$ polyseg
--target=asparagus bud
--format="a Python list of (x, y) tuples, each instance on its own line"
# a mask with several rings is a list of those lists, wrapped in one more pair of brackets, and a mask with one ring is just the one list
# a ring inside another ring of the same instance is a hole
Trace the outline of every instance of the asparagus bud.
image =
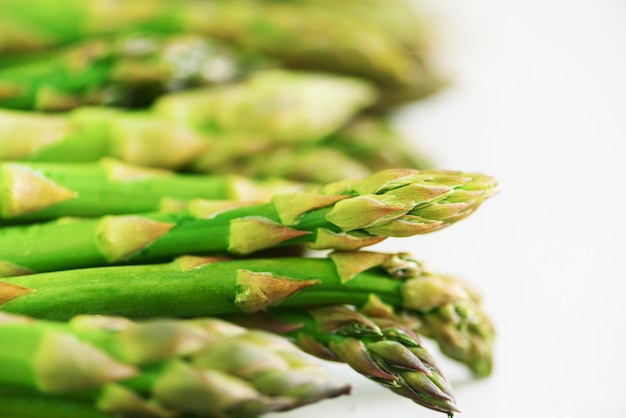
[(425, 407), (451, 415), (458, 410), (450, 386), (437, 363), (422, 344), (419, 336), (398, 316), (393, 313), (393, 309), (372, 294), (366, 306), (361, 312), (348, 305), (335, 305), (306, 308), (279, 308), (255, 314), (225, 316), (230, 320), (248, 327), (272, 331), (292, 338), (299, 347), (312, 354), (327, 360), (345, 362), (360, 374)]

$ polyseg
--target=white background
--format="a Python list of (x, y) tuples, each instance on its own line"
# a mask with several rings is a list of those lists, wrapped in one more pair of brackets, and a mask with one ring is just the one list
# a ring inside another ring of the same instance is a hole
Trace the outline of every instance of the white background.
[[(444, 361), (444, 368), (453, 383), (462, 418), (626, 417), (626, 1), (617, 0), (528, 0), (521, 2), (490, 0), (422, 0), (431, 13), (438, 59), (454, 80), (447, 90), (399, 114), (398, 125), (443, 168), (483, 172), (499, 179), (501, 192), (467, 219), (447, 229), (419, 237), (386, 241), (378, 250), (410, 251), (435, 272), (454, 274), (473, 283), (481, 291), (498, 330), (494, 375), (478, 382), (456, 363)], [(442, 417), (369, 382), (341, 365), (331, 369), (353, 383), (353, 394), (274, 416), (288, 418), (382, 417)]]

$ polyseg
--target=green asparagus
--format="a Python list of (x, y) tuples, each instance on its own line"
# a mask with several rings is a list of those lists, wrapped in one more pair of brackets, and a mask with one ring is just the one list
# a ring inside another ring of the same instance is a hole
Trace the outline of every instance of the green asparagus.
[(400, 99), (404, 101), (421, 97), (439, 88), (441, 84), (440, 77), (429, 68), (425, 25), (412, 4), (403, 0), (388, 2), (372, 1), (352, 2), (348, 5), (323, 0), (294, 2), (273, 2), (253, 0), (215, 0), (193, 1), (144, 0), (131, 2), (103, 0), (84, 2), (73, 0), (56, 1), (53, 7), (42, 0), (4, 0), (0, 17), (0, 50), (9, 51), (39, 49), (78, 40), (91, 36), (131, 30), (150, 30), (164, 33), (179, 32), (201, 33), (275, 58), (283, 66), (343, 73), (370, 79), (382, 88), (384, 101), (393, 106)]
[(406, 255), (358, 251), (354, 252), (333, 252), (327, 257), (298, 257), (231, 259), (212, 257), (183, 256), (170, 263), (89, 268), (7, 277), (0, 280), (0, 311), (24, 314), (47, 319), (63, 320), (79, 314), (120, 315), (133, 318), (163, 316), (191, 317), (241, 312), (256, 312), (275, 306), (303, 306), (317, 304), (347, 304), (361, 306), (374, 294), (390, 306), (437, 317), (439, 308), (450, 306), (463, 306), (467, 313), (473, 313), (468, 327), (452, 321), (428, 321), (430, 332), (443, 346), (450, 346), (450, 335), (454, 335), (456, 358), (476, 370), (489, 370), (492, 329), (477, 300), (468, 297), (468, 291), (457, 281), (424, 271), (421, 265)]
[(139, 32), (107, 38), (89, 39), (58, 51), (48, 52), (29, 59), (26, 64), (5, 65), (0, 70), (0, 106), (25, 110), (64, 111), (86, 104), (131, 107), (144, 107), (150, 105), (154, 99), (168, 92), (202, 86), (213, 86), (235, 81), (248, 75), (252, 71), (270, 66), (270, 61), (209, 38), (191, 34), (166, 35), (144, 32)]
[(314, 73), (277, 70), (264, 70), (243, 81), (227, 86), (197, 89), (193, 91), (173, 93), (161, 96), (152, 107), (144, 111), (132, 111), (102, 107), (82, 107), (66, 113), (53, 115), (44, 113), (4, 110), (0, 112), (0, 123), (3, 127), (0, 137), (0, 160), (73, 161), (93, 161), (109, 155), (133, 164), (174, 169), (188, 168), (198, 159), (218, 161), (270, 149), (280, 144), (314, 143), (337, 131), (373, 101), (375, 92), (369, 84), (357, 79)]
[(155, 169), (132, 165), (106, 158), (96, 163), (52, 163), (0, 162), (0, 221), (38, 221), (64, 217), (86, 217), (158, 211), (182, 205), (191, 198), (222, 199), (237, 201), (260, 202), (268, 201), (276, 192), (313, 190), (317, 185), (291, 182), (280, 178), (257, 180), (233, 174), (217, 176), (203, 175), (186, 175), (162, 169)]
[(351, 250), (378, 243), (389, 237), (404, 237), (436, 231), (467, 217), (495, 192), (496, 180), (481, 174), (430, 170), (391, 169), (381, 171), (369, 177), (326, 184), (315, 193), (296, 192), (276, 193), (268, 203), (252, 204), (240, 202), (193, 199), (189, 202), (187, 211), (108, 216), (83, 220), (62, 220), (33, 225), (0, 228), (0, 277), (32, 272), (39, 272), (124, 263), (142, 263), (169, 260), (178, 255), (219, 253), (224, 254), (247, 255), (261, 250), (303, 243), (316, 250), (332, 249)]
[(361, 374), (402, 396), (406, 397), (421, 405), (434, 410), (451, 414), (458, 411), (450, 386), (434, 358), (422, 344), (420, 338), (403, 319), (393, 313), (393, 309), (371, 294), (370, 299), (363, 309), (357, 310), (348, 305), (334, 305), (309, 308), (279, 308), (253, 314), (233, 314), (226, 318), (249, 328), (265, 330), (288, 336), (301, 348), (309, 353), (326, 360), (344, 362)]
[(200, 417), (230, 416), (251, 417), (269, 412), (288, 410), (317, 401), (347, 393), (349, 388), (283, 338), (261, 331), (251, 331), (224, 321), (210, 318), (198, 318), (186, 320), (154, 319), (136, 323), (124, 318), (82, 315), (74, 317), (68, 322), (53, 322), (6, 314), (0, 314), (0, 340), (12, 343), (0, 345), (0, 358), (4, 366), (0, 372), (0, 389), (28, 394), (39, 394), (79, 400), (103, 412), (121, 416), (169, 417), (184, 414)]

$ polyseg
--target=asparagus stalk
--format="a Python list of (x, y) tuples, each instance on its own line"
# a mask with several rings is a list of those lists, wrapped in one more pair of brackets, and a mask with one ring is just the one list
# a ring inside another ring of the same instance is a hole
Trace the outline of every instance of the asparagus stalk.
[(202, 86), (213, 86), (235, 81), (248, 75), (252, 71), (268, 67), (269, 61), (212, 39), (194, 34), (179, 34), (167, 35), (144, 32), (137, 32), (109, 37), (91, 38), (57, 51), (43, 53), (29, 59), (25, 64), (5, 65), (0, 70), (0, 83), (3, 92), (0, 96), (0, 106), (26, 110), (63, 111), (87, 104), (132, 107), (146, 107), (157, 97), (168, 92)]
[(237, 84), (168, 94), (160, 97), (151, 108), (144, 111), (132, 111), (108, 108), (79, 108), (65, 114), (55, 115), (31, 112), (0, 111), (0, 122), (4, 128), (0, 134), (0, 160), (75, 161), (93, 161), (108, 155), (127, 162), (142, 165), (176, 169), (187, 167), (203, 155), (222, 160), (270, 148), (282, 144), (313, 143), (338, 130), (365, 107), (372, 103), (375, 93), (371, 86), (362, 80), (325, 74), (266, 69)]
[(34, 163), (0, 162), (0, 219), (15, 221), (38, 221), (64, 217), (86, 217), (159, 211), (193, 198), (218, 199), (237, 201), (268, 201), (276, 192), (303, 191), (317, 187), (312, 184), (297, 183), (278, 178), (256, 180), (237, 175), (185, 175), (162, 169), (155, 169), (127, 164), (113, 159), (106, 158), (96, 163)]
[(353, 250), (380, 242), (387, 237), (404, 237), (436, 231), (467, 217), (495, 192), (496, 182), (490, 177), (479, 174), (444, 171), (421, 171), (408, 169), (383, 170), (369, 177), (326, 184), (316, 193), (293, 192), (275, 194), (270, 202), (258, 204), (222, 201), (190, 200), (188, 212), (158, 213), (109, 216), (84, 220), (59, 221), (27, 226), (14, 226), (0, 229), (0, 268), (0, 274), (8, 276), (30, 272), (39, 272), (126, 263), (142, 263), (170, 259), (178, 255), (215, 253), (245, 255), (262, 250), (296, 244), (305, 244), (314, 249)]
[(384, 302), (399, 310), (408, 310), (435, 319), (449, 306), (462, 306), (471, 316), (470, 326), (460, 326), (454, 321), (428, 320), (430, 334), (444, 346), (450, 346), (450, 335), (454, 335), (455, 358), (467, 364), (474, 370), (489, 370), (491, 344), (493, 331), (488, 318), (475, 298), (469, 296), (467, 289), (457, 281), (424, 271), (418, 263), (405, 254), (392, 254), (359, 251), (355, 252), (334, 252), (324, 258), (291, 257), (277, 258), (224, 259), (217, 257), (184, 256), (166, 264), (132, 265), (69, 270), (2, 278), (0, 282), (0, 311), (29, 315), (47, 319), (64, 320), (79, 314), (120, 315), (133, 318), (164, 316), (190, 317), (242, 312), (255, 312), (280, 305), (281, 307), (337, 304), (364, 305), (374, 293)]
[(282, 338), (262, 331), (252, 331), (221, 320), (202, 318), (190, 320), (155, 319), (135, 323), (125, 318), (81, 315), (67, 322), (59, 323), (6, 314), (0, 317), (0, 340), (13, 342), (0, 346), (0, 357), (4, 366), (0, 372), (0, 387), (6, 391), (53, 396), (59, 400), (66, 398), (95, 406), (99, 411), (117, 416), (171, 417), (182, 414), (199, 417), (232, 416), (250, 417), (269, 412), (287, 410), (349, 392), (348, 387), (329, 374), (318, 364), (313, 362), (294, 346)]
[[(241, 0), (221, 1), (217, 0), (193, 1), (143, 0), (139, 2), (109, 1), (99, 0), (86, 3), (75, 0), (62, 0), (53, 7), (41, 0), (8, 0), (3, 3), (3, 12), (0, 18), (0, 50), (26, 50), (53, 46), (89, 36), (138, 29), (147, 29), (165, 33), (174, 31), (200, 33), (251, 49), (274, 58), (283, 66), (344, 73), (372, 80), (384, 90), (389, 90), (394, 101), (397, 94), (417, 98), (436, 90), (441, 84), (440, 79), (427, 65), (428, 52), (425, 47), (427, 36), (423, 20), (416, 14), (414, 5), (404, 0), (383, 3), (374, 1), (353, 2), (348, 5), (328, 1), (276, 2)], [(292, 43), (294, 33), (298, 35)]]
[(413, 330), (411, 324), (393, 312), (393, 308), (385, 304), (375, 295), (370, 295), (368, 302), (362, 309), (356, 310), (351, 305), (333, 305), (308, 308), (278, 308), (254, 314), (237, 314), (226, 316), (226, 318), (249, 328), (266, 330), (290, 337), (304, 351), (326, 360), (344, 362), (360, 374), (425, 407), (451, 415), (458, 411), (451, 387), (434, 358), (423, 345), (420, 338)]
[(59, 398), (55, 397), (20, 393), (16, 393), (11, 391), (0, 391), (0, 417), (5, 418), (40, 418), (44, 416), (50, 418), (115, 418), (115, 415), (101, 412), (94, 407), (83, 402)]

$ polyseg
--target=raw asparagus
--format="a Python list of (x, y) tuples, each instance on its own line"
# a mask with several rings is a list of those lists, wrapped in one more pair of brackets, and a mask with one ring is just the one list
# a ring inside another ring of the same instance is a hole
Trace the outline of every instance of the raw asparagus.
[(445, 346), (450, 346), (450, 335), (454, 335), (455, 358), (466, 363), (474, 370), (489, 370), (492, 330), (489, 320), (476, 299), (470, 297), (465, 287), (457, 281), (424, 271), (420, 264), (405, 254), (390, 254), (362, 251), (351, 252), (333, 252), (327, 257), (314, 258), (304, 257), (229, 259), (214, 257), (183, 256), (173, 262), (162, 264), (116, 266), (60, 271), (3, 278), (0, 282), (0, 311), (30, 315), (41, 318), (63, 320), (79, 314), (120, 315), (133, 318), (163, 316), (191, 317), (241, 312), (255, 312), (279, 305), (284, 307), (320, 304), (348, 304), (360, 306), (367, 302), (371, 294), (375, 294), (384, 302), (398, 309), (438, 316), (438, 307), (461, 306), (473, 317), (457, 328), (454, 321), (428, 321), (429, 333)]
[(0, 229), (0, 277), (33, 272), (39, 272), (124, 263), (140, 263), (170, 260), (177, 255), (218, 253), (244, 255), (267, 249), (303, 243), (316, 250), (332, 249), (351, 250), (378, 243), (389, 237), (404, 237), (432, 232), (448, 226), (470, 215), (497, 190), (495, 179), (481, 174), (431, 170), (391, 169), (381, 171), (369, 177), (330, 183), (321, 187), (316, 193), (295, 192), (275, 194), (269, 203), (249, 204), (244, 202), (191, 200), (185, 212), (108, 216), (83, 220), (60, 220), (37, 225), (4, 227)]
[(398, 102), (398, 95), (404, 101), (418, 98), (441, 87), (440, 77), (430, 69), (424, 21), (416, 12), (415, 5), (403, 0), (392, 2), (369, 1), (353, 2), (347, 5), (328, 1), (276, 2), (245, 0), (215, 0), (193, 1), (144, 0), (132, 2), (103, 0), (84, 2), (73, 0), (56, 1), (53, 7), (41, 0), (5, 0), (0, 18), (0, 50), (29, 50), (57, 45), (94, 35), (115, 33), (119, 31), (141, 29), (162, 32), (193, 32), (210, 36), (263, 53), (277, 60), (283, 66), (344, 73), (370, 79), (380, 86), (384, 96), (387, 89), (390, 93), (385, 101), (391, 105)]
[(42, 395), (26, 394), (0, 390), (0, 417), (5, 418), (39, 418), (43, 417), (52, 418), (116, 418), (116, 415), (100, 412), (94, 406), (78, 401)]
[(190, 33), (169, 35), (143, 32), (88, 39), (60, 50), (50, 51), (28, 59), (28, 63), (4, 64), (0, 70), (0, 107), (30, 110), (59, 111), (68, 110), (85, 104), (130, 107), (144, 107), (150, 105), (154, 99), (168, 92), (202, 86), (213, 86), (235, 81), (246, 76), (252, 71), (271, 66), (270, 61), (209, 38)]
[(261, 331), (252, 331), (221, 320), (206, 318), (184, 320), (160, 319), (133, 322), (125, 318), (81, 315), (73, 318), (68, 322), (52, 322), (6, 314), (0, 314), (0, 340), (12, 343), (0, 345), (0, 357), (4, 366), (0, 371), (0, 389), (19, 393), (48, 395), (60, 399), (79, 400), (103, 412), (121, 416), (169, 417), (184, 414), (200, 417), (230, 416), (251, 417), (269, 412), (287, 410), (347, 393), (349, 388), (283, 338)]
[(146, 111), (132, 111), (102, 107), (87, 107), (56, 115), (33, 112), (3, 110), (0, 114), (0, 124), (4, 127), (0, 135), (0, 160), (75, 161), (92, 161), (109, 155), (130, 163), (173, 169), (185, 168), (203, 156), (218, 161), (269, 149), (281, 144), (314, 143), (337, 131), (374, 100), (375, 92), (368, 83), (357, 79), (317, 73), (276, 70), (264, 70), (243, 81), (231, 85), (163, 95)]
[(413, 143), (387, 118), (368, 115), (359, 115), (346, 126), (325, 139), (320, 145), (326, 145), (344, 152), (364, 164), (369, 170), (374, 171), (397, 167), (403, 167), (421, 169), (434, 168), (435, 164)]
[(19, 222), (47, 220), (64, 217), (87, 217), (146, 212), (154, 212), (182, 205), (191, 198), (222, 199), (235, 201), (258, 202), (269, 201), (272, 195), (278, 192), (315, 190), (317, 185), (291, 182), (280, 178), (257, 180), (233, 174), (216, 176), (180, 174), (168, 170), (148, 168), (128, 164), (108, 158), (95, 163), (52, 163), (0, 162), (0, 220)]
[(298, 346), (309, 353), (326, 360), (344, 362), (361, 374), (400, 395), (408, 398), (421, 405), (434, 410), (451, 414), (458, 411), (451, 387), (434, 358), (423, 345), (420, 338), (413, 330), (412, 324), (407, 324), (405, 319), (395, 314), (392, 307), (383, 303), (377, 296), (371, 295), (367, 303), (362, 309), (356, 310), (351, 305), (340, 305), (320, 306), (309, 308), (278, 308), (254, 314), (236, 314), (225, 317), (249, 328), (266, 330), (290, 337)]

